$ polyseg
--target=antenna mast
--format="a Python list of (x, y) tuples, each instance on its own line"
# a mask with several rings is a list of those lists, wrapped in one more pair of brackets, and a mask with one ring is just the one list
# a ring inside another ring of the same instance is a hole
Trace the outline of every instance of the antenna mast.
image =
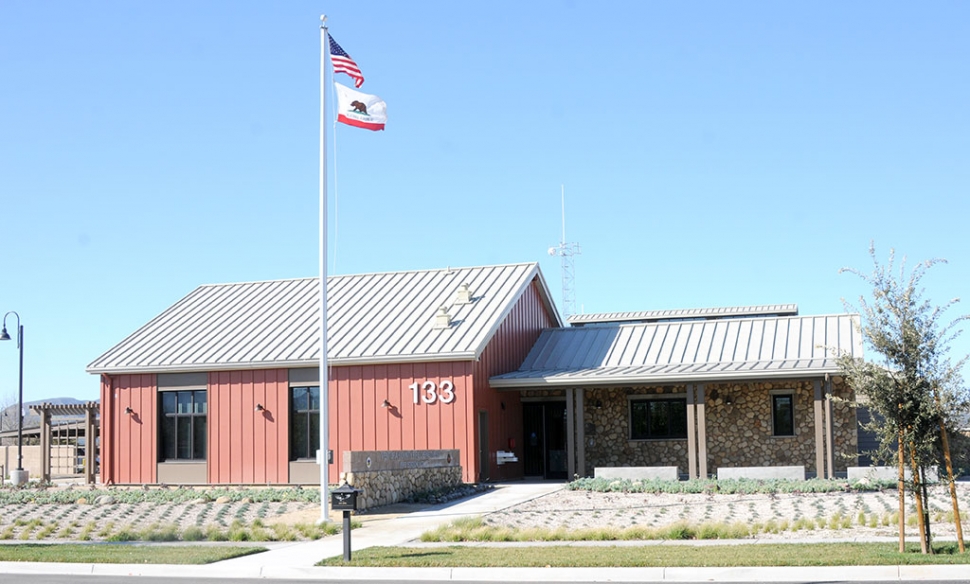
[(559, 245), (549, 248), (548, 253), (552, 256), (559, 256), (561, 260), (562, 286), (562, 297), (564, 316), (568, 317), (576, 313), (574, 261), (574, 256), (581, 253), (580, 245), (574, 242), (566, 243), (564, 185), (561, 185), (562, 227), (562, 233)]

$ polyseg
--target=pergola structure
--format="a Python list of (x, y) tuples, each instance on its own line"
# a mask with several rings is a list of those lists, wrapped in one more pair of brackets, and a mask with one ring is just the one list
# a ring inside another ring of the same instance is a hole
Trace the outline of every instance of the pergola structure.
[(45, 403), (30, 407), (40, 417), (41, 481), (50, 482), (55, 474), (83, 475), (85, 482), (91, 484), (95, 483), (98, 471), (99, 417), (100, 405), (97, 401), (77, 404), (59, 404)]

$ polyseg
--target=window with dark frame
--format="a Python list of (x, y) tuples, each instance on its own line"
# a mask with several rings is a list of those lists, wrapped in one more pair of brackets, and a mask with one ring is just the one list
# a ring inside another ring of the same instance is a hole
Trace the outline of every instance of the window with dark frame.
[(644, 439), (662, 439), (687, 438), (687, 410), (686, 399), (652, 399), (648, 400), (630, 400), (631, 428), (631, 439), (635, 440)]
[(771, 395), (772, 403), (772, 414), (773, 436), (794, 436), (794, 426), (793, 395), (789, 394)]
[(290, 387), (291, 430), (290, 435), (290, 460), (296, 460), (315, 459), (320, 442), (320, 386)]
[(161, 434), (159, 444), (159, 461), (206, 460), (207, 448), (207, 399), (206, 390), (159, 391), (161, 404), (160, 413)]

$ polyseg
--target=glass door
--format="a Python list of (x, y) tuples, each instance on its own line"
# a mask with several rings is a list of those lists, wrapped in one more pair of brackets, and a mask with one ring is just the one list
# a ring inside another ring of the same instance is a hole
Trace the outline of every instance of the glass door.
[(525, 444), (524, 453), (524, 474), (528, 477), (540, 477), (546, 479), (566, 479), (568, 471), (566, 441), (566, 402), (558, 402), (536, 402), (523, 404), (523, 415)]

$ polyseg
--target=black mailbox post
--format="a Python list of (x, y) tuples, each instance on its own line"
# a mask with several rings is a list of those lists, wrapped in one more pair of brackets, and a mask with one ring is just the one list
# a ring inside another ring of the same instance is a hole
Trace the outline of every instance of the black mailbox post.
[(357, 501), (360, 490), (354, 488), (346, 483), (331, 491), (331, 508), (335, 510), (343, 510), (343, 536), (344, 552), (343, 557), (344, 561), (351, 561), (351, 521), (350, 517), (351, 511), (357, 511)]

